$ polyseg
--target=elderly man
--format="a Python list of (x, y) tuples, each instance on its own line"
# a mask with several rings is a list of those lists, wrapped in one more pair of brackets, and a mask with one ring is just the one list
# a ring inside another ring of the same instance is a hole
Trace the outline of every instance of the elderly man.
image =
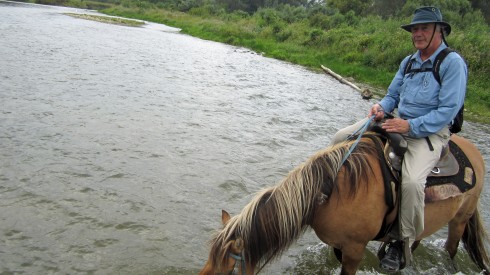
[[(405, 58), (401, 63), (399, 69), (389, 87), (386, 96), (378, 103), (374, 104), (368, 112), (368, 118), (374, 116), (375, 120), (382, 120), (386, 113), (391, 113), (397, 107), (399, 118), (389, 119), (382, 123), (382, 128), (389, 132), (394, 132), (403, 134), (407, 140), (408, 146), (402, 166), (401, 201), (401, 212), (399, 216), (400, 231), (390, 234), (394, 241), (390, 244), (385, 257), (381, 261), (380, 266), (384, 269), (391, 272), (399, 270), (402, 263), (402, 249), (407, 247), (424, 231), (424, 191), (426, 178), (439, 159), (443, 147), (448, 143), (450, 135), (448, 126), (463, 105), (466, 91), (467, 73), (467, 68), (463, 59), (456, 52), (450, 52), (440, 65), (439, 71), (440, 81), (436, 80), (432, 71), (436, 56), (447, 47), (445, 37), (451, 33), (451, 26), (442, 20), (440, 9), (433, 7), (421, 7), (415, 11), (411, 24), (400, 26), (405, 30), (411, 33), (411, 38), (414, 46), (417, 50), (414, 54)], [(367, 118), (338, 132), (332, 137), (331, 145), (346, 139), (348, 135), (362, 127), (368, 119)], [(412, 69), (407, 74), (405, 70), (410, 61)]]

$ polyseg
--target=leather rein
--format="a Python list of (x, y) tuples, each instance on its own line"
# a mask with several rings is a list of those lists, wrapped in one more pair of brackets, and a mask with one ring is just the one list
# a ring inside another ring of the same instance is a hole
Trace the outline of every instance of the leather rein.
[(243, 275), (247, 274), (246, 273), (246, 269), (245, 256), (243, 250), (241, 254), (242, 255), (237, 255), (231, 252), (229, 252), (229, 256), (236, 260), (234, 266), (233, 264), (233, 269), (231, 270), (229, 274), (231, 275), (234, 274), (239, 274), (234, 272), (237, 268), (237, 264), (240, 263), (241, 273)]

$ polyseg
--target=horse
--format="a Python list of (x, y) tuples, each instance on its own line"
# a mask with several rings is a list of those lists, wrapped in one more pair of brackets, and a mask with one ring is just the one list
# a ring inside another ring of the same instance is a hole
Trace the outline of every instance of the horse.
[[(322, 242), (334, 248), (337, 258), (341, 263), (341, 274), (355, 274), (360, 264), (367, 244), (374, 240), (382, 228), (385, 219), (392, 223), (395, 216), (385, 200), (385, 192), (393, 192), (384, 188), (381, 159), (372, 138), (362, 137), (357, 142), (357, 146), (345, 160), (344, 157), (355, 141), (347, 141), (322, 149), (291, 171), (285, 178), (274, 186), (260, 190), (238, 215), (232, 217), (222, 209), (222, 218), (223, 228), (215, 232), (210, 241), (209, 257), (199, 274), (231, 274), (250, 275), (263, 269), (265, 265), (277, 258), (311, 226)], [(473, 166), (476, 182), (473, 188), (461, 194), (437, 201), (425, 204), (424, 231), (411, 246), (412, 252), (422, 239), (434, 233), (447, 224), (448, 234), (445, 246), (452, 262), (456, 254), (461, 239), (471, 259), (485, 274), (489, 274), (489, 258), (485, 246), (489, 240), (479, 213), (479, 198), (483, 187), (485, 170), (484, 161), (478, 149), (468, 140), (453, 134), (450, 139), (461, 148)]]

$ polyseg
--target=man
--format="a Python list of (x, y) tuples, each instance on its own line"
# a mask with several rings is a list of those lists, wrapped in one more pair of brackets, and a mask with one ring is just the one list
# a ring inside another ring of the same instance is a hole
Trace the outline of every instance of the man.
[[(424, 231), (424, 191), (426, 178), (439, 159), (443, 147), (448, 143), (450, 135), (448, 125), (456, 115), (462, 106), (465, 98), (467, 77), (467, 68), (463, 59), (455, 52), (450, 52), (440, 65), (440, 86), (430, 69), (424, 71), (425, 68), (432, 68), (437, 54), (447, 47), (444, 36), (451, 33), (451, 26), (442, 20), (440, 9), (433, 7), (423, 7), (415, 11), (411, 24), (400, 26), (405, 30), (411, 33), (411, 38), (414, 46), (417, 50), (415, 54), (404, 59), (401, 63), (398, 71), (389, 87), (386, 95), (380, 102), (373, 105), (368, 113), (368, 117), (373, 117), (378, 121), (384, 118), (385, 113), (391, 113), (397, 107), (399, 118), (389, 119), (382, 123), (382, 128), (389, 132), (395, 132), (403, 134), (407, 140), (408, 146), (402, 166), (401, 203), (401, 212), (399, 216), (400, 232), (394, 232), (391, 237), (396, 240), (390, 244), (385, 257), (381, 261), (380, 266), (388, 271), (396, 271), (400, 269), (403, 247), (407, 248)], [(337, 143), (346, 139), (348, 135), (359, 129), (367, 122), (367, 118), (355, 124), (339, 131), (332, 139), (331, 144)], [(412, 59), (412, 68), (415, 72), (404, 74), (405, 67)]]

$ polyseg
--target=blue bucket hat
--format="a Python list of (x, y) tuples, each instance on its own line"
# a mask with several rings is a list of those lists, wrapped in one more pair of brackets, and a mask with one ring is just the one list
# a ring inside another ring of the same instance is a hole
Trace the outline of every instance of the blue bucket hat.
[(445, 27), (446, 35), (449, 35), (451, 31), (451, 26), (446, 22), (442, 21), (442, 15), (439, 9), (435, 7), (429, 7), (422, 7), (415, 10), (413, 18), (411, 23), (400, 27), (409, 32), (411, 32), (411, 28), (415, 25), (420, 24), (437, 23)]

